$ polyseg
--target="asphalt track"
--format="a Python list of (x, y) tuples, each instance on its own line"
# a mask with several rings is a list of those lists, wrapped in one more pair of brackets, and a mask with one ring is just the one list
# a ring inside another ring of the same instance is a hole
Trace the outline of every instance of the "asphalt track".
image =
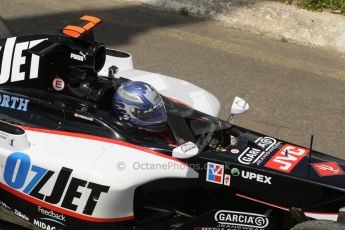
[(105, 0), (92, 1), (78, 0), (73, 1), (3, 0), (0, 4), (0, 14), (7, 22), (14, 34), (41, 33), (55, 33), (57, 28), (61, 28), (81, 15), (88, 14), (103, 18), (104, 22), (96, 31), (96, 38), (108, 46), (127, 51), (133, 54), (136, 68), (157, 72), (185, 79), (208, 90), (219, 98), (222, 104), (221, 117), (226, 119), (231, 102), (235, 96), (243, 97), (250, 103), (251, 111), (234, 119), (236, 124), (272, 136), (305, 146), (309, 146), (310, 134), (314, 134), (314, 149), (345, 159), (345, 60), (343, 55), (311, 47), (307, 47), (266, 38), (262, 36), (232, 29), (208, 20), (182, 16), (176, 13), (161, 11), (141, 5), (130, 4), (116, 0), (111, 1)]
[(243, 97), (250, 103), (251, 109), (248, 113), (235, 118), (236, 124), (276, 137), (309, 147), (310, 134), (314, 134), (314, 149), (345, 159), (345, 60), (342, 55), (318, 49), (283, 42), (225, 27), (214, 22), (198, 18), (184, 17), (176, 13), (161, 11), (141, 5), (129, 4), (124, 1), (113, 1), (101, 0), (96, 2), (79, 0), (73, 1), (6, 0), (0, 2), (0, 13), (15, 34), (47, 32), (52, 33), (83, 14), (91, 14), (102, 18), (104, 22), (96, 31), (97, 38), (108, 46), (128, 51), (133, 54), (136, 68), (157, 72), (178, 77), (192, 82), (208, 90), (218, 97), (222, 104), (221, 118), (226, 118), (231, 103), (235, 95)]

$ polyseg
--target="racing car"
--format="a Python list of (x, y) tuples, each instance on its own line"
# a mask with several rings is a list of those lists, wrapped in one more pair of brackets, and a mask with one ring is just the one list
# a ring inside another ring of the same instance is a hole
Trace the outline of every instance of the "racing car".
[[(342, 209), (345, 205), (345, 161), (313, 150), (312, 145), (304, 147), (237, 126), (231, 122), (233, 117), (250, 109), (248, 103), (239, 97), (235, 98), (231, 108), (231, 115), (227, 121), (217, 118), (220, 107), (218, 100), (210, 93), (192, 84), (175, 78), (134, 69), (130, 53), (107, 48), (94, 40), (93, 28), (102, 21), (96, 17), (85, 15), (77, 22), (65, 27), (55, 35), (42, 34), (11, 37), (0, 40), (1, 73), (0, 78), (0, 219), (33, 229), (173, 229), (287, 229), (291, 228), (300, 229), (343, 229), (344, 216)], [(132, 81), (142, 81), (154, 86), (161, 93), (168, 117), (167, 124), (173, 142), (158, 138), (156, 134), (130, 128), (112, 117), (112, 96), (121, 84)]]

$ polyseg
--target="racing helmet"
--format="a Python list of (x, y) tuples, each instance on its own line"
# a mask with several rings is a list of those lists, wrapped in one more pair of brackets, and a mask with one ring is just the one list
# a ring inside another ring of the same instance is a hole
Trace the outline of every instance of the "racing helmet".
[(167, 114), (162, 97), (160, 95), (152, 86), (146, 83), (138, 81), (131, 81), (127, 82), (123, 82), (120, 86), (115, 92), (113, 96), (112, 107), (115, 118), (120, 121), (133, 127), (150, 131), (162, 131), (166, 127), (165, 125), (167, 121)]

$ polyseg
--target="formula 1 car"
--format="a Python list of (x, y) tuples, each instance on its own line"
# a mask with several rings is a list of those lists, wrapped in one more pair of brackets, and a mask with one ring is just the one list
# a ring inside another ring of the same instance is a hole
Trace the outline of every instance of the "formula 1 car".
[[(130, 55), (124, 52), (109, 49), (94, 40), (93, 29), (101, 20), (91, 16), (83, 16), (78, 23), (67, 26), (57, 35), (32, 35), (13, 37), (0, 40), (1, 73), (0, 80), (0, 219), (33, 229), (209, 229), (287, 229), (299, 224), (295, 229), (343, 229), (344, 215), (340, 210), (345, 206), (345, 161), (323, 154), (319, 152), (239, 127), (231, 123), (232, 116), (248, 111), (249, 105), (243, 99), (236, 97), (232, 106), (230, 120), (224, 121), (216, 117), (220, 108), (219, 103), (214, 96), (194, 85), (171, 77), (135, 70)], [(155, 86), (163, 96), (168, 115), (168, 128), (174, 144), (169, 143), (155, 134), (127, 127), (113, 118), (111, 106), (112, 95), (120, 84), (132, 80), (141, 80)]]

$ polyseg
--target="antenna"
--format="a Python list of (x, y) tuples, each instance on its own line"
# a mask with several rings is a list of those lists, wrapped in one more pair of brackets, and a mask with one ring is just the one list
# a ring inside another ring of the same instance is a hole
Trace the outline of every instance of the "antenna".
[(311, 164), (311, 160), (312, 152), (313, 142), (314, 136), (315, 135), (311, 134), (310, 145), (309, 150), (311, 151), (309, 153), (308, 164)]

